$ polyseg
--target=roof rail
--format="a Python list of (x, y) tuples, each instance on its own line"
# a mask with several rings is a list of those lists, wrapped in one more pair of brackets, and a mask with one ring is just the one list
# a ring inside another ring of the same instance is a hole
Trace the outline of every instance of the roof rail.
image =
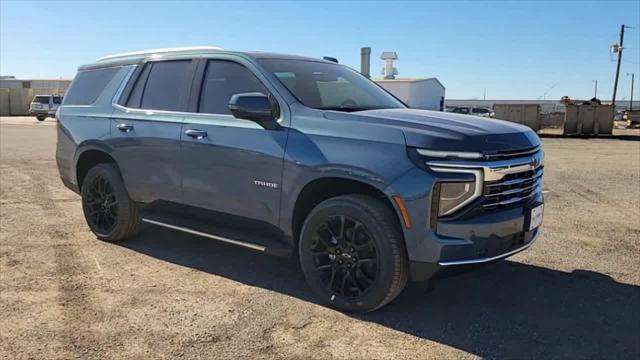
[(131, 52), (112, 55), (107, 56), (103, 57), (97, 59), (98, 62), (123, 58), (138, 56), (143, 56), (157, 54), (177, 53), (186, 52), (190, 52), (208, 50), (223, 50), (222, 48), (213, 46), (193, 46), (191, 47), (163, 48), (159, 49), (153, 49)]

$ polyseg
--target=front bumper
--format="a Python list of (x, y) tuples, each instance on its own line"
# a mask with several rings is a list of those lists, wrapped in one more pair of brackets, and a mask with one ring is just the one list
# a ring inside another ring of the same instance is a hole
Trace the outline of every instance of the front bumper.
[[(517, 184), (521, 181), (510, 177), (500, 181), (502, 173), (515, 174), (519, 171), (529, 171), (537, 177), (535, 190), (516, 198), (498, 198), (491, 192), (487, 193), (483, 192), (481, 196), (451, 216), (440, 218), (432, 216), (432, 193), (435, 183), (442, 181), (455, 181), (461, 176), (454, 171), (430, 171), (418, 168), (411, 170), (393, 182), (385, 191), (403, 198), (412, 223), (412, 227), (403, 229), (408, 258), (410, 262), (412, 279), (418, 281), (427, 280), (443, 269), (491, 262), (508, 257), (525, 250), (532, 246), (539, 236), (540, 227), (528, 232), (528, 225), (531, 209), (544, 203), (542, 192), (542, 161), (527, 167), (521, 166), (522, 158), (513, 160), (517, 167), (501, 160), (499, 169), (492, 163), (473, 163), (467, 168), (480, 170), (484, 177), (483, 188), (501, 181), (511, 184)], [(505, 194), (512, 194), (516, 191), (506, 190)]]
[(540, 229), (536, 229), (530, 233), (525, 233), (525, 237), (529, 240), (525, 240), (521, 243), (516, 243), (513, 249), (503, 253), (499, 253), (493, 256), (482, 257), (459, 260), (439, 261), (438, 265), (443, 267), (454, 266), (467, 265), (480, 264), (494, 261), (506, 258), (516, 254), (529, 248), (536, 241), (540, 234)]
[(431, 231), (425, 232), (419, 246), (408, 253), (411, 264), (411, 278), (416, 281), (426, 281), (442, 270), (454, 268), (487, 263), (510, 257), (531, 247), (539, 237), (541, 231), (541, 227), (525, 232), (526, 213), (532, 207), (543, 203), (541, 195), (534, 200), (522, 206), (500, 211), (494, 211), (481, 216), (469, 219), (438, 223), (438, 233)]
[(55, 111), (47, 110), (31, 109), (29, 112), (30, 115), (41, 116), (53, 116), (55, 115)]

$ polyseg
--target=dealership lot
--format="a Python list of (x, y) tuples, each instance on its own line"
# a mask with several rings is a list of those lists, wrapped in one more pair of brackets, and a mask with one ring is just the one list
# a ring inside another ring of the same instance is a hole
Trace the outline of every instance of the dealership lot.
[(546, 198), (543, 235), (531, 249), (504, 261), (459, 276), (433, 281), (430, 287), (412, 285), (394, 303), (372, 314), (353, 317), (316, 304), (295, 261), (265, 256), (243, 249), (149, 226), (133, 240), (119, 245), (97, 241), (85, 225), (78, 196), (65, 188), (59, 180), (55, 162), (55, 120), (40, 123), (34, 118), (1, 118), (0, 123), (0, 347), (0, 357), (15, 358), (183, 357), (188, 358), (335, 358), (363, 359), (434, 358), (535, 358), (558, 357), (581, 358), (640, 358), (640, 185), (640, 130), (622, 130), (612, 139), (572, 139), (549, 137), (542, 139), (546, 157), (544, 190)]

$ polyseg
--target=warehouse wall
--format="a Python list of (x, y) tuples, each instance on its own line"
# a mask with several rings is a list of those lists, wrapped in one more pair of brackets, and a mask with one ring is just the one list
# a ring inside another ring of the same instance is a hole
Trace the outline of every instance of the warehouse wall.
[(70, 84), (72, 80), (56, 79), (49, 80), (45, 79), (28, 80), (18, 79), (0, 79), (0, 115), (5, 116), (23, 116), (29, 114), (29, 106), (31, 101), (35, 95), (52, 95), (63, 96)]
[(10, 115), (15, 116), (28, 115), (29, 111), (29, 106), (31, 101), (35, 95), (34, 89), (10, 89), (9, 93)]
[(444, 99), (445, 95), (445, 88), (441, 86), (439, 82), (435, 80), (425, 80), (423, 81), (413, 82), (412, 85), (413, 89), (408, 103), (411, 107), (415, 108), (439, 111), (441, 99)]
[(433, 110), (440, 111), (440, 100), (445, 97), (445, 89), (436, 79), (425, 79), (408, 81), (399, 79), (397, 80), (374, 80), (381, 86), (408, 105), (412, 108), (421, 109)]
[(0, 89), (0, 116), (7, 116), (11, 115), (10, 104), (10, 89)]

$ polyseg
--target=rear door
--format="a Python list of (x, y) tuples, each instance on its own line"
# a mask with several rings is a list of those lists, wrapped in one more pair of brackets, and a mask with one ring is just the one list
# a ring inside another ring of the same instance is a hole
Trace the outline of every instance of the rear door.
[(186, 108), (195, 66), (195, 61), (189, 59), (185, 60), (156, 61), (147, 63), (136, 71), (136, 75), (131, 79), (117, 105), (111, 121), (111, 142), (114, 148), (113, 155), (120, 167), (129, 194), (135, 201), (157, 205), (167, 202), (180, 203), (182, 199), (181, 192), (180, 136), (184, 112)]
[[(196, 75), (190, 105), (191, 114), (186, 115), (182, 129), (183, 185), (184, 204), (197, 208), (230, 214), (274, 225), (278, 224), (283, 160), (288, 127), (282, 127), (276, 130), (267, 130), (252, 121), (235, 118), (227, 108), (231, 96), (238, 93), (259, 92), (273, 96), (274, 91), (269, 89), (267, 80), (247, 62), (222, 59), (203, 59)], [(202, 135), (192, 137), (186, 134), (190, 130), (200, 131)], [(281, 110), (285, 103), (280, 101)]]

